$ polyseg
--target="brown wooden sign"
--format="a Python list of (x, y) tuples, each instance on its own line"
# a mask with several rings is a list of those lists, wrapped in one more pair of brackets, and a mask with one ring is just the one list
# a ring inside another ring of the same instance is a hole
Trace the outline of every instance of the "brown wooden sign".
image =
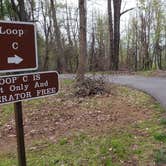
[(26, 100), (34, 98), (39, 98), (41, 97), (53, 95), (57, 93), (59, 88), (58, 80), (58, 76), (57, 72), (53, 71), (49, 71), (51, 72), (43, 72), (27, 74), (17, 75), (0, 77), (0, 104), (15, 102), (19, 101)]
[(36, 70), (38, 67), (37, 51), (36, 36), (36, 29), (34, 24), (33, 23), (21, 22), (10, 22), (0, 21), (0, 72), (8, 72), (21, 71)]

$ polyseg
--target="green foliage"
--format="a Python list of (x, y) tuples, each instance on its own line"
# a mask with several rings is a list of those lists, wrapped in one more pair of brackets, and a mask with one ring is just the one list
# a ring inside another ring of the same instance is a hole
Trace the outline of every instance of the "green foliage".
[(166, 134), (164, 133), (156, 133), (154, 136), (155, 139), (159, 141), (164, 142), (166, 143)]
[(12, 104), (8, 104), (3, 106), (2, 107), (1, 114), (2, 118), (0, 118), (0, 126), (4, 124), (5, 122), (6, 124), (6, 122), (14, 111), (13, 105)]
[(11, 2), (9, 0), (5, 0), (4, 3), (4, 15), (7, 19), (8, 18), (15, 20), (17, 17), (18, 19), (18, 16), (16, 12), (15, 10), (14, 12)]
[(64, 145), (68, 143), (68, 139), (66, 138), (64, 138), (60, 140), (59, 143), (60, 145)]
[[(31, 145), (28, 145), (27, 152), (27, 166), (35, 166), (33, 165), (41, 166), (59, 166), (63, 165), (66, 166), (70, 165), (75, 166), (87, 165), (94, 166), (98, 165), (111, 166), (120, 166), (127, 161), (129, 161), (134, 156), (136, 156), (139, 162), (139, 165), (146, 165), (146, 161), (156, 161), (156, 163), (163, 162), (165, 161), (165, 153), (162, 149), (154, 152), (154, 155), (152, 155), (154, 149), (158, 148), (160, 144), (161, 145), (159, 141), (166, 143), (166, 134), (163, 134), (163, 126), (159, 123), (158, 119), (161, 117), (162, 113), (161, 111), (154, 111), (153, 115), (155, 116), (151, 115), (152, 119), (146, 119), (140, 122), (136, 122), (132, 123), (127, 126), (122, 126), (109, 129), (107, 133), (104, 134), (102, 133), (89, 134), (84, 132), (73, 133), (67, 136), (60, 138), (54, 144), (52, 141), (43, 139), (39, 140), (35, 140)], [(149, 101), (153, 101), (148, 96), (141, 92), (138, 92), (134, 90), (127, 90), (128, 88), (124, 87), (120, 87), (118, 91), (119, 91), (122, 96), (129, 98), (132, 104), (136, 103), (140, 107), (152, 108), (153, 109), (160, 108), (157, 103), (153, 103), (154, 107), (151, 107), (152, 103), (149, 104)], [(17, 164), (17, 158), (15, 154), (1, 154), (4, 152), (0, 152), (0, 166), (9, 166)], [(37, 100), (30, 105), (37, 107), (42, 104), (42, 100)], [(11, 113), (10, 112), (9, 105), (5, 105), (4, 111), (7, 115)], [(97, 101), (94, 99), (88, 100), (91, 105), (98, 105), (91, 102)], [(71, 85), (69, 81), (63, 82), (64, 85)], [(134, 100), (131, 98), (135, 98)], [(99, 106), (96, 107), (100, 108)]]
[(119, 156), (119, 158), (124, 159), (126, 157), (127, 157), (128, 152), (127, 151), (126, 147), (126, 143), (124, 144), (123, 140), (119, 139), (114, 139), (111, 141), (111, 145), (113, 149), (113, 152)]
[(166, 118), (162, 118), (161, 120), (160, 118), (160, 124), (165, 125), (166, 125)]
[(163, 148), (159, 150), (156, 150), (154, 154), (155, 162), (158, 164), (166, 164), (166, 148)]
[(64, 79), (63, 82), (63, 86), (67, 86), (71, 85), (74, 81), (70, 79)]
[(0, 166), (8, 166), (17, 165), (17, 156), (15, 154), (11, 154), (3, 155), (0, 154)]

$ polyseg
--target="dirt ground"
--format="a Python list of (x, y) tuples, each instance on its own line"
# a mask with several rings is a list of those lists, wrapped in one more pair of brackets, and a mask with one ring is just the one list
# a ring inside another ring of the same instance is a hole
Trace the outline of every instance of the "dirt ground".
[[(57, 97), (51, 97), (39, 100), (24, 102), (23, 106), (25, 138), (30, 146), (31, 141), (36, 139), (47, 138), (54, 142), (55, 142), (61, 137), (68, 135), (74, 131), (82, 131), (87, 132), (92, 134), (96, 134), (108, 132), (112, 129), (117, 129), (122, 130), (132, 123), (133, 124), (138, 122), (143, 121), (152, 117), (154, 112), (150, 109), (141, 107), (138, 103), (133, 104), (129, 97), (127, 98), (119, 93), (120, 92), (116, 93), (116, 90), (112, 90), (111, 94), (99, 95), (94, 97), (80, 98), (73, 97), (67, 93), (62, 95), (62, 97), (60, 93)], [(2, 151), (9, 151), (12, 149), (16, 149), (16, 138), (15, 127), (14, 114), (12, 113), (8, 120), (4, 125), (0, 127), (0, 146)], [(146, 134), (137, 132), (138, 136), (140, 134)]]

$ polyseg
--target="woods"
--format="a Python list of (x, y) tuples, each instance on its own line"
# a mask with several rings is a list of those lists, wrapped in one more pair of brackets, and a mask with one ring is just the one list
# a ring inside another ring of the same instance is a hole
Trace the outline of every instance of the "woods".
[[(83, 73), (90, 71), (110, 71), (125, 70), (134, 71), (158, 69), (166, 69), (166, 27), (165, 22), (166, 18), (165, 11), (165, 5), (164, 0), (146, 0), (148, 1), (137, 0), (136, 6), (132, 8), (124, 8), (125, 0), (107, 0), (107, 10), (103, 15), (98, 9), (94, 8), (90, 11), (86, 5), (90, 3), (85, 0), (79, 0), (75, 6), (71, 5), (69, 1), (55, 0), (41, 0), (37, 1), (33, 0), (16, 1), (12, 0), (0, 0), (0, 16), (1, 20), (26, 20), (32, 22), (36, 22), (38, 30), (38, 45), (40, 60), (40, 70), (50, 70), (55, 69), (62, 73), (77, 73), (78, 79), (83, 77)], [(129, 19), (125, 23), (121, 22), (127, 13), (130, 15)]]
[[(0, 166), (9, 166), (14, 165), (27, 166), (63, 166), (67, 165), (78, 166), (105, 166), (118, 165), (127, 166), (166, 165), (166, 118), (165, 114), (166, 106), (166, 22), (166, 0), (161, 0), (0, 0), (0, 85)], [(16, 152), (16, 141), (17, 143), (17, 155)]]

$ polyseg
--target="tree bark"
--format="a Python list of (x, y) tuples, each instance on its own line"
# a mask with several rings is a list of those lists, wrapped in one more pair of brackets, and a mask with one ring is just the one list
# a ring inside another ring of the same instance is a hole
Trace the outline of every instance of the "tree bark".
[(87, 39), (86, 35), (87, 27), (86, 28), (87, 24), (87, 20), (86, 15), (87, 15), (86, 8), (86, 0), (79, 0), (79, 8), (80, 24), (79, 41), (80, 42), (79, 57), (79, 63), (77, 73), (77, 81), (83, 81), (84, 79), (84, 77), (86, 69), (86, 65), (87, 49)]
[(56, 43), (56, 50), (55, 50), (57, 53), (57, 69), (60, 73), (64, 73), (62, 72), (66, 71), (66, 61), (65, 63), (63, 48), (61, 38), (61, 34), (58, 24), (57, 20), (56, 7), (56, 0), (50, 0), (51, 6), (52, 15), (53, 21), (54, 30)]
[(114, 51), (113, 66), (113, 70), (118, 70), (119, 68), (119, 55), (120, 39), (120, 20), (121, 12), (120, 14), (121, 6), (121, 1), (123, 0), (113, 0), (114, 10)]
[(112, 11), (112, 3), (111, 5), (112, 1), (113, 0), (108, 0), (108, 15), (109, 21), (108, 19), (109, 23), (109, 69), (112, 70), (113, 69), (113, 65), (114, 53), (114, 38), (113, 33), (114, 35), (113, 26)]

